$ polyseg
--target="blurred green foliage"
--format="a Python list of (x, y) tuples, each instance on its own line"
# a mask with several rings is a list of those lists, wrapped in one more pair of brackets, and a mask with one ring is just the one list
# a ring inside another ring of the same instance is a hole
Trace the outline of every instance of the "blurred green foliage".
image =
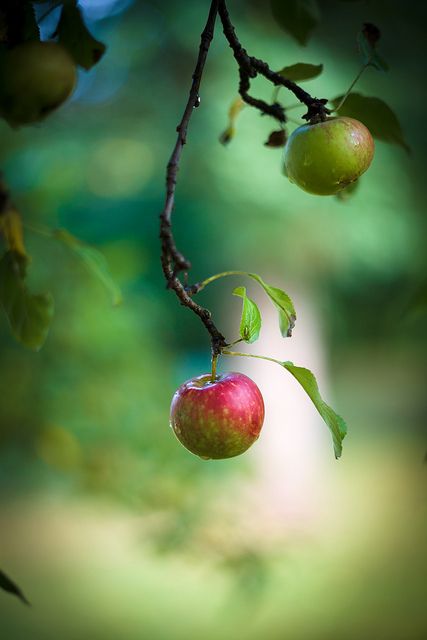
[[(425, 444), (425, 315), (407, 313), (426, 274), (426, 131), (423, 123), (426, 88), (420, 81), (425, 50), (423, 32), (427, 8), (420, 3), (321, 1), (322, 16), (306, 49), (285, 35), (261, 0), (230, 2), (230, 8), (244, 46), (279, 69), (300, 62), (324, 64), (324, 72), (306, 85), (314, 95), (331, 97), (343, 94), (359, 69), (355, 38), (362, 22), (370, 20), (382, 28), (381, 52), (391, 68), (387, 74), (368, 69), (360, 83), (361, 94), (382, 97), (398, 116), (412, 153), (378, 141), (374, 164), (348, 200), (313, 197), (295, 188), (281, 173), (281, 151), (263, 146), (275, 124), (246, 107), (240, 114), (235, 136), (226, 149), (218, 141), (238, 85), (235, 64), (218, 28), (201, 90), (201, 106), (194, 115), (180, 173), (174, 221), (179, 248), (192, 259), (194, 282), (226, 269), (254, 271), (308, 292), (319, 313), (337, 403), (353, 434), (338, 470), (329, 467), (324, 476), (334, 503), (322, 503), (326, 515), (306, 538), (269, 538), (268, 523), (254, 536), (240, 517), (218, 519), (218, 498), (233, 512), (236, 485), (253, 478), (252, 456), (206, 465), (179, 446), (168, 427), (169, 400), (180, 382), (209, 368), (209, 343), (203, 328), (165, 289), (159, 262), (158, 216), (163, 204), (165, 167), (188, 88), (207, 2), (110, 2), (102, 14), (102, 2), (81, 2), (94, 35), (109, 46), (99, 65), (81, 75), (72, 101), (40, 126), (13, 131), (1, 122), (0, 162), (15, 202), (29, 227), (62, 228), (103, 252), (123, 295), (123, 304), (115, 308), (101, 284), (61, 244), (26, 229), (26, 243), (32, 260), (28, 275), (32, 290), (53, 292), (56, 312), (45, 346), (36, 354), (13, 342), (5, 317), (0, 322), (1, 360), (0, 471), (2, 550), (0, 566), (11, 573), (38, 609), (31, 621), (0, 593), (0, 607), (6, 638), (55, 638), (261, 638), (420, 638), (427, 632), (422, 609), (426, 562), (425, 473), (421, 467)], [(229, 323), (232, 287), (225, 283), (200, 294), (200, 300), (212, 309), (220, 327)], [(117, 521), (129, 524), (129, 536), (119, 532), (120, 550), (112, 542)], [(272, 90), (256, 79), (253, 90), (270, 100)], [(66, 630), (76, 611), (84, 614)], [(49, 34), (51, 15), (41, 26)]]

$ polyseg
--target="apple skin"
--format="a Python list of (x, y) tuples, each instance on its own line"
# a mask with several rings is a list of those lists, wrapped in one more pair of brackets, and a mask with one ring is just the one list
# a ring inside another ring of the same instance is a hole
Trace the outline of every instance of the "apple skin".
[(228, 373), (217, 376), (213, 383), (210, 374), (204, 374), (188, 381), (179, 387), (173, 397), (171, 406), (170, 423), (179, 441), (191, 452), (204, 459), (222, 459), (237, 456), (246, 451), (258, 438), (264, 421), (264, 402), (260, 391), (255, 383), (242, 373)]
[(359, 178), (370, 166), (374, 153), (374, 141), (368, 129), (359, 121), (349, 117), (336, 117), (319, 123), (302, 125), (291, 134), (285, 148), (284, 157), (284, 167), (289, 180), (311, 194), (322, 195), (333, 195), (340, 191)]
[(64, 102), (69, 97), (73, 90), (76, 82), (76, 67), (72, 58), (62, 46), (53, 42), (28, 41), (0, 53), (0, 114), (12, 127), (16, 127), (41, 121)]

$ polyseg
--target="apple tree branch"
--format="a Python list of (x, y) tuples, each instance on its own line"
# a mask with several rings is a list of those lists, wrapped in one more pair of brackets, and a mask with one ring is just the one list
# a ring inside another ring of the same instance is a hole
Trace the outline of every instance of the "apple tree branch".
[(249, 94), (251, 80), (260, 74), (275, 86), (283, 86), (292, 92), (307, 108), (307, 113), (302, 117), (311, 122), (324, 120), (329, 112), (325, 105), (327, 100), (313, 97), (295, 83), (270, 69), (269, 65), (262, 60), (249, 55), (240, 42), (230, 18), (225, 0), (212, 0), (206, 24), (201, 36), (198, 56), (187, 101), (182, 118), (177, 127), (177, 139), (167, 166), (166, 177), (166, 195), (164, 207), (160, 215), (161, 260), (163, 271), (168, 288), (174, 291), (181, 304), (191, 310), (199, 317), (209, 333), (211, 340), (212, 355), (216, 357), (227, 345), (226, 339), (213, 322), (210, 311), (197, 304), (192, 297), (199, 291), (197, 285), (189, 286), (181, 280), (179, 274), (185, 272), (185, 280), (192, 265), (176, 246), (172, 226), (172, 214), (174, 206), (178, 171), (183, 149), (186, 143), (189, 124), (194, 110), (200, 103), (199, 90), (207, 57), (214, 33), (216, 19), (219, 14), (225, 36), (232, 50), (239, 69), (239, 93), (245, 102), (282, 123), (287, 119), (283, 108), (279, 103), (270, 104)]

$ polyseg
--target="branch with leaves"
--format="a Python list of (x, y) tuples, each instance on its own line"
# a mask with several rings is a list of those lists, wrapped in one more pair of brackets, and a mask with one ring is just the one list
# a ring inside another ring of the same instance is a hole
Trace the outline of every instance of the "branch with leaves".
[(308, 121), (313, 122), (324, 120), (330, 111), (326, 106), (327, 100), (313, 97), (293, 81), (287, 78), (281, 73), (273, 72), (265, 61), (249, 55), (242, 46), (237, 36), (235, 28), (231, 21), (225, 0), (219, 0), (218, 12), (222, 23), (224, 34), (232, 50), (238, 64), (240, 77), (239, 92), (244, 102), (256, 108), (266, 115), (270, 115), (280, 122), (286, 122), (283, 106), (276, 102), (270, 105), (262, 100), (254, 98), (248, 94), (250, 87), (250, 81), (260, 75), (270, 82), (275, 86), (285, 87), (307, 108), (307, 112), (302, 118)]
[(225, 0), (212, 0), (206, 24), (202, 33), (198, 57), (186, 106), (181, 121), (177, 127), (178, 137), (170, 159), (167, 166), (165, 206), (160, 216), (160, 235), (162, 247), (161, 261), (168, 288), (173, 290), (182, 304), (195, 313), (201, 320), (210, 334), (213, 357), (217, 356), (227, 344), (224, 337), (215, 325), (208, 310), (195, 303), (191, 296), (197, 293), (198, 288), (181, 283), (179, 272), (185, 272), (186, 278), (191, 264), (177, 248), (173, 235), (171, 218), (175, 200), (175, 192), (180, 159), (187, 137), (188, 128), (193, 110), (199, 106), (199, 90), (205, 64), (211, 42), (213, 38), (217, 13), (221, 20), (224, 32), (238, 64), (240, 79), (239, 90), (243, 100), (258, 109), (264, 114), (269, 115), (281, 122), (286, 120), (283, 108), (277, 103), (270, 105), (263, 101), (249, 95), (250, 79), (260, 74), (275, 86), (283, 86), (293, 93), (309, 109), (304, 118), (315, 121), (324, 119), (329, 111), (325, 106), (327, 100), (314, 98), (292, 81), (287, 79), (281, 74), (272, 71), (266, 62), (248, 55), (240, 43), (229, 15)]
[[(162, 266), (168, 288), (173, 290), (182, 304), (199, 316), (210, 335), (212, 356), (212, 381), (216, 380), (217, 360), (220, 355), (256, 357), (275, 362), (290, 372), (302, 385), (331, 431), (336, 458), (342, 454), (342, 442), (347, 432), (345, 422), (321, 398), (315, 377), (309, 370), (272, 358), (232, 351), (230, 347), (239, 342), (253, 343), (259, 337), (261, 326), (261, 315), (256, 303), (247, 295), (246, 286), (237, 286), (232, 293), (241, 298), (243, 303), (239, 339), (228, 343), (213, 321), (210, 311), (195, 303), (194, 296), (211, 283), (221, 278), (231, 276), (244, 276), (258, 282), (279, 312), (279, 326), (283, 337), (290, 337), (296, 320), (296, 313), (292, 300), (286, 292), (265, 282), (256, 274), (237, 271), (229, 271), (214, 275), (198, 283), (188, 285), (188, 273), (191, 267), (190, 261), (177, 249), (172, 230), (172, 216), (179, 165), (193, 110), (199, 106), (199, 89), (217, 15), (220, 19), (224, 35), (237, 62), (239, 78), (238, 89), (239, 97), (232, 102), (229, 111), (229, 125), (219, 138), (225, 145), (234, 137), (237, 118), (245, 105), (252, 106), (263, 115), (271, 117), (280, 124), (280, 130), (272, 131), (265, 145), (271, 147), (283, 147), (288, 140), (285, 125), (289, 120), (287, 113), (291, 108), (306, 107), (306, 112), (299, 117), (312, 125), (325, 122), (332, 113), (342, 114), (363, 122), (370, 121), (369, 112), (373, 111), (374, 121), (370, 128), (376, 137), (387, 140), (387, 135), (381, 129), (390, 130), (395, 142), (403, 141), (399, 125), (390, 109), (380, 99), (363, 97), (351, 91), (367, 68), (371, 67), (380, 71), (387, 71), (387, 66), (376, 49), (381, 32), (373, 25), (366, 22), (358, 36), (358, 44), (363, 63), (361, 69), (345, 94), (329, 101), (324, 98), (313, 97), (297, 83), (316, 78), (323, 70), (323, 65), (300, 63), (286, 66), (274, 72), (266, 62), (249, 54), (239, 40), (225, 0), (216, 0), (211, 2), (207, 23), (202, 35), (198, 58), (188, 99), (181, 122), (177, 127), (178, 138), (167, 168), (165, 206), (161, 214)], [(280, 24), (299, 41), (305, 43), (316, 22), (314, 14), (300, 5), (298, 0), (285, 4), (272, 0), (272, 9)], [(251, 94), (251, 81), (259, 75), (274, 86), (271, 104)], [(279, 93), (284, 87), (298, 99), (298, 104), (287, 107), (279, 101)], [(353, 182), (336, 196), (343, 200), (354, 192), (358, 182)], [(361, 119), (358, 110), (364, 112)]]
[[(172, 220), (179, 167), (192, 115), (200, 103), (199, 93), (205, 66), (217, 18), (238, 66), (238, 96), (229, 109), (229, 126), (221, 137), (222, 142), (228, 143), (234, 136), (237, 118), (246, 104), (279, 123), (281, 129), (272, 131), (265, 145), (269, 147), (283, 147), (287, 141), (287, 126), (296, 121), (287, 114), (298, 106), (306, 110), (299, 118), (313, 128), (330, 122), (329, 115), (335, 113), (360, 120), (366, 124), (376, 138), (407, 147), (399, 123), (392, 110), (380, 99), (361, 95), (353, 91), (354, 85), (368, 67), (384, 72), (388, 67), (377, 51), (380, 30), (367, 22), (357, 37), (363, 65), (347, 92), (329, 101), (314, 96), (299, 85), (316, 77), (323, 71), (323, 65), (302, 63), (288, 65), (275, 72), (266, 61), (249, 54), (240, 41), (225, 0), (212, 0), (203, 32), (188, 97), (181, 120), (177, 128), (177, 138), (167, 167), (165, 204), (160, 216), (161, 260), (167, 287), (173, 291), (181, 304), (196, 314), (209, 333), (211, 345), (213, 378), (219, 355), (231, 355), (230, 347), (237, 342), (252, 343), (259, 337), (262, 316), (243, 285), (237, 286), (232, 293), (242, 299), (243, 306), (239, 340), (229, 341), (215, 324), (210, 311), (196, 302), (195, 297), (202, 289), (219, 278), (231, 276), (247, 277), (258, 283), (278, 310), (280, 331), (284, 337), (290, 337), (296, 318), (294, 306), (287, 292), (264, 282), (258, 274), (226, 271), (194, 284), (189, 283), (190, 262), (177, 246), (174, 238)], [(74, 88), (76, 65), (87, 70), (101, 59), (107, 47), (89, 32), (77, 0), (50, 1), (42, 11), (29, 0), (23, 0), (17, 9), (13, 0), (5, 0), (0, 8), (0, 114), (12, 127), (23, 126), (44, 119), (62, 104)], [(5, 186), (0, 187), (0, 229), (6, 250), (0, 260), (0, 302), (15, 337), (29, 348), (39, 349), (46, 339), (53, 312), (53, 297), (49, 294), (32, 294), (27, 287), (26, 275), (30, 260), (25, 248), (23, 227), (65, 244), (107, 288), (115, 305), (121, 300), (120, 291), (112, 279), (103, 256), (65, 230), (42, 229), (22, 223), (21, 214), (14, 205)], [(318, 21), (316, 0), (310, 4), (297, 0), (284, 3), (280, 0), (270, 0), (274, 16), (287, 33), (304, 45)], [(42, 79), (49, 73), (52, 55), (60, 72), (58, 77), (49, 77), (44, 95), (35, 97), (34, 104), (19, 92), (15, 83), (16, 73), (38, 73)], [(51, 40), (41, 43), (39, 25), (52, 10), (60, 7), (61, 11)], [(273, 87), (272, 100), (268, 102), (252, 93), (252, 80), (259, 76)], [(298, 100), (297, 104), (285, 105), (278, 96), (284, 88)], [(356, 181), (336, 196), (343, 199), (354, 191)], [(58, 89), (59, 76), (67, 79), (65, 88)]]
[[(177, 127), (178, 137), (167, 166), (166, 179), (166, 196), (164, 208), (160, 215), (161, 263), (168, 288), (173, 290), (182, 305), (194, 312), (201, 320), (210, 335), (212, 356), (212, 381), (216, 379), (217, 360), (220, 355), (262, 357), (231, 351), (226, 347), (241, 341), (252, 343), (258, 338), (261, 325), (261, 315), (256, 303), (247, 296), (245, 287), (236, 287), (233, 293), (243, 299), (243, 306), (239, 340), (229, 343), (213, 322), (210, 311), (195, 303), (193, 297), (210, 283), (220, 278), (234, 275), (247, 276), (258, 283), (279, 311), (279, 325), (283, 337), (290, 337), (296, 320), (296, 312), (291, 298), (282, 289), (266, 284), (258, 274), (232, 271), (221, 273), (191, 286), (187, 282), (191, 263), (177, 248), (172, 231), (172, 213), (175, 202), (175, 193), (180, 160), (187, 137), (189, 123), (193, 112), (200, 104), (199, 91), (206, 59), (213, 36), (217, 14), (220, 18), (224, 32), (238, 65), (239, 71), (239, 93), (243, 101), (282, 123), (286, 121), (283, 107), (278, 103), (269, 104), (249, 94), (250, 80), (260, 74), (276, 87), (284, 87), (294, 94), (302, 104), (307, 107), (307, 112), (303, 117), (313, 123), (323, 121), (330, 111), (326, 106), (327, 100), (314, 98), (294, 82), (279, 72), (273, 72), (267, 63), (249, 55), (240, 43), (229, 15), (225, 0), (212, 0), (206, 24), (201, 36), (199, 51), (188, 98), (181, 121)], [(313, 401), (332, 433), (336, 458), (341, 455), (342, 441), (346, 433), (345, 422), (321, 399), (314, 375), (309, 370), (296, 367), (291, 363), (282, 363), (270, 358), (264, 358), (281, 364), (296, 377)], [(180, 272), (184, 272), (185, 282), (180, 279)], [(240, 105), (236, 105), (235, 112), (240, 111)], [(306, 372), (300, 375), (296, 372)]]

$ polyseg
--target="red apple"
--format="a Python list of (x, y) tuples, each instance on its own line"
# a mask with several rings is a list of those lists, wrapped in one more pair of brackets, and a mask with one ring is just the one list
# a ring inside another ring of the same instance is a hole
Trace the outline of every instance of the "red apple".
[(260, 390), (250, 378), (240, 373), (229, 373), (217, 376), (214, 382), (209, 373), (194, 378), (181, 385), (174, 395), (171, 406), (170, 424), (179, 440), (188, 450), (204, 459), (220, 459), (233, 457), (243, 453), (257, 440), (264, 420), (264, 403)]

